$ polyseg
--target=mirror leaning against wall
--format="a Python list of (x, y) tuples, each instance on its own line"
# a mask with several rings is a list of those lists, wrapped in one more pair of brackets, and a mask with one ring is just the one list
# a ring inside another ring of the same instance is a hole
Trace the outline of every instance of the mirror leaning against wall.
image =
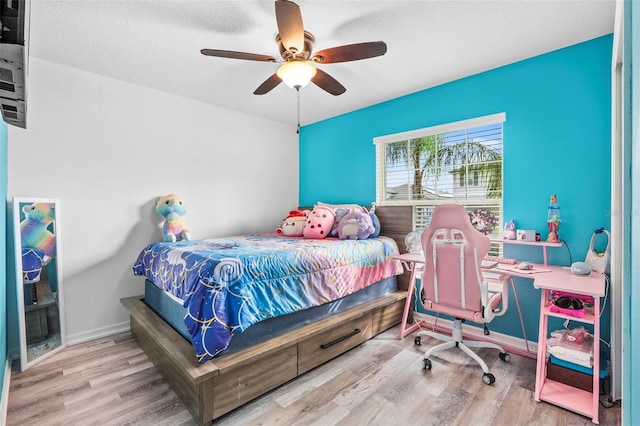
[(13, 202), (13, 216), (16, 278), (19, 327), (21, 372), (35, 363), (45, 359), (65, 346), (65, 327), (62, 290), (62, 276), (60, 252), (60, 202), (54, 199), (26, 198), (14, 197)]

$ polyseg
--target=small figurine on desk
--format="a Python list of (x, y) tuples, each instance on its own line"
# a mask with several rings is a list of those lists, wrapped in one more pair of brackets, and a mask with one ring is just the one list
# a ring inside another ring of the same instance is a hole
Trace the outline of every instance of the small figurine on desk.
[(508, 240), (515, 240), (516, 238), (516, 226), (514, 221), (513, 219), (511, 220), (505, 224), (503, 234), (503, 239)]
[(547, 223), (549, 231), (546, 241), (555, 243), (559, 242), (558, 229), (561, 221), (560, 216), (560, 209), (557, 204), (557, 198), (555, 194), (550, 196), (550, 204), (548, 210)]

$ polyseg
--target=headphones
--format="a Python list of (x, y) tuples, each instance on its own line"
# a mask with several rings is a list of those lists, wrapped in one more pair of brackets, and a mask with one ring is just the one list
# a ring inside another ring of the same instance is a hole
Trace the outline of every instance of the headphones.
[(581, 299), (577, 298), (573, 298), (565, 296), (561, 296), (553, 300), (553, 304), (560, 308), (574, 310), (579, 310), (584, 309), (584, 303)]

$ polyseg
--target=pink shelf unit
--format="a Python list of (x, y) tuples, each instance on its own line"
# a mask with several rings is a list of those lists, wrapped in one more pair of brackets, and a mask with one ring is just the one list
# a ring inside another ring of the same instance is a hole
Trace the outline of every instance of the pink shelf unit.
[[(534, 399), (538, 401), (545, 401), (591, 418), (594, 424), (599, 424), (599, 382), (600, 378), (599, 369), (600, 362), (599, 358), (600, 322), (599, 318), (600, 306), (600, 297), (604, 296), (605, 279), (603, 274), (593, 272), (587, 276), (578, 276), (571, 273), (569, 269), (556, 266), (549, 266), (553, 272), (549, 274), (539, 274), (534, 281), (534, 287), (542, 290), (540, 309), (540, 320), (535, 392)], [(551, 380), (547, 378), (547, 355), (548, 317), (556, 317), (593, 325), (593, 344), (592, 393), (569, 385)], [(550, 294), (554, 291), (568, 292), (593, 298), (593, 312), (587, 311), (584, 316), (579, 318), (561, 313), (550, 311), (551, 299)]]
[(541, 247), (543, 251), (543, 264), (547, 266), (547, 247), (562, 247), (563, 243), (554, 243), (543, 241), (538, 242), (518, 240), (508, 240), (500, 238), (493, 237), (489, 239), (493, 243), (498, 243), (518, 245), (525, 245), (532, 246)]

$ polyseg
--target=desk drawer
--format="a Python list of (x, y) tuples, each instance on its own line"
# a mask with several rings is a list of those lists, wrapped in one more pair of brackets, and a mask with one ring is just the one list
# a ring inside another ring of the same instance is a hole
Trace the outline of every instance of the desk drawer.
[(372, 337), (372, 324), (371, 313), (367, 314), (331, 328), (298, 343), (298, 374), (301, 374), (337, 356), (358, 345)]

